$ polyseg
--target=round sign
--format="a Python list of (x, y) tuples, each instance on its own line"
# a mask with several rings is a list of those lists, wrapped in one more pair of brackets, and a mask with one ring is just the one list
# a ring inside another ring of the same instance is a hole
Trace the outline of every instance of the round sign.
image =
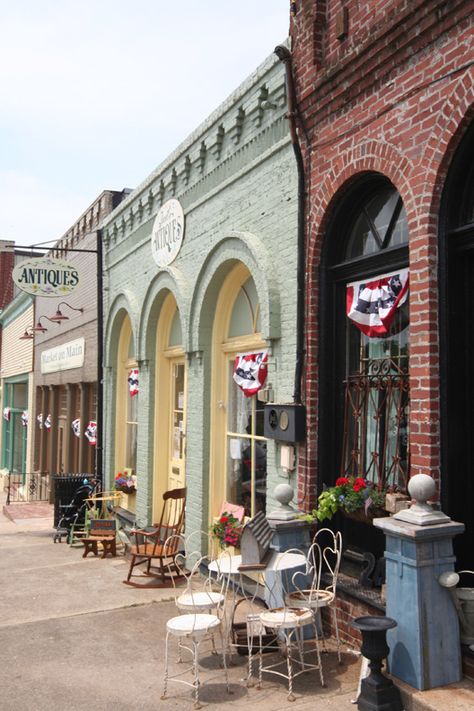
[(54, 258), (45, 257), (43, 258), (34, 258), (20, 262), (14, 267), (12, 274), (13, 281), (22, 291), (39, 296), (62, 296), (72, 292), (76, 289), (79, 283), (79, 272), (75, 266)]
[(184, 235), (184, 213), (181, 205), (177, 199), (170, 199), (161, 207), (157, 215), (153, 226), (152, 235), (152, 248), (153, 258), (159, 267), (165, 267), (172, 263), (180, 251)]

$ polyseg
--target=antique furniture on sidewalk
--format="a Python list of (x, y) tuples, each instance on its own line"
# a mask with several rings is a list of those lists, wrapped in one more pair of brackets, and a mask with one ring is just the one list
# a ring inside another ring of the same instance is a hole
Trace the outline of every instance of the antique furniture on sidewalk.
[[(134, 542), (130, 549), (131, 559), (128, 575), (124, 583), (136, 587), (164, 587), (171, 584), (170, 575), (170, 563), (173, 563), (179, 551), (178, 543), (184, 524), (186, 493), (185, 487), (168, 491), (163, 494), (163, 507), (159, 523), (143, 529), (133, 529), (131, 532)], [(133, 570), (142, 564), (146, 564), (146, 569), (137, 574)], [(177, 574), (177, 569), (173, 568), (171, 575)]]

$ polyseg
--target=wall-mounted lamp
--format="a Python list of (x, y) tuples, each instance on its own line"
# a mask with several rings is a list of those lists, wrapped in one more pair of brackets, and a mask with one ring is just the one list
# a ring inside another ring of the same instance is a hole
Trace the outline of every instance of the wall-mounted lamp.
[[(41, 319), (46, 319), (51, 322), (55, 323), (52, 319), (44, 315), (41, 315), (38, 319), (36, 326), (32, 326), (30, 330), (34, 333), (38, 333), (36, 332), (42, 333), (46, 332), (48, 329), (41, 324)], [(56, 323), (56, 325), (60, 325), (60, 323)]]
[(28, 327), (25, 331), (23, 335), (19, 337), (19, 340), (27, 340), (34, 339), (34, 335), (31, 331), (32, 327)]
[(292, 16), (295, 16), (297, 13), (298, 9), (298, 5), (296, 1), (291, 1), (290, 4), (290, 11)]
[(50, 318), (50, 320), (59, 324), (61, 322), (70, 318), (61, 312), (60, 307), (62, 306), (66, 306), (72, 310), (78, 311), (83, 313), (84, 309), (82, 308), (78, 308), (70, 306), (67, 302), (60, 302), (57, 308), (56, 314)]

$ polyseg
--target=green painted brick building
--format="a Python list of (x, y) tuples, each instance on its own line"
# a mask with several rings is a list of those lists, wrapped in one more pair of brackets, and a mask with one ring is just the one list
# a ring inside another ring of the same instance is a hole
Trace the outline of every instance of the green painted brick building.
[[(256, 396), (246, 397), (232, 378), (238, 354), (267, 354), (268, 373), (265, 385), (275, 401), (288, 402), (292, 396), (296, 345), (297, 173), (288, 127), (284, 68), (274, 55), (269, 58), (103, 222), (105, 258), (105, 300), (104, 442), (106, 483), (111, 486), (119, 471), (133, 485), (122, 498), (124, 514), (144, 525), (158, 519), (164, 490), (187, 486), (186, 527), (206, 529), (225, 502), (243, 507), (247, 515), (276, 508), (272, 495), (275, 485), (295, 476), (281, 470), (279, 444), (263, 438), (263, 404)], [(184, 214), (184, 236), (179, 250), (170, 264), (156, 263), (152, 249), (152, 234), (157, 217), (171, 220), (162, 237), (171, 236), (169, 247), (181, 228), (172, 222), (169, 209), (177, 207), (177, 200)], [(129, 383), (138, 377), (138, 395)]]

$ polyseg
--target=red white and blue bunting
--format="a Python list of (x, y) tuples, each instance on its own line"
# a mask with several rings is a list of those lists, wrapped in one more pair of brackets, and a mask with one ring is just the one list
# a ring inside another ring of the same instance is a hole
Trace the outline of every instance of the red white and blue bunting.
[(369, 280), (353, 282), (347, 285), (346, 304), (347, 317), (367, 336), (373, 338), (386, 336), (390, 332), (390, 328), (397, 309), (406, 301), (409, 287), (409, 272), (408, 268), (375, 277)]
[(44, 428), (49, 431), (51, 429), (52, 425), (52, 419), (51, 414), (48, 414), (43, 424), (44, 424)]
[(29, 417), (28, 411), (23, 411), (21, 415), (21, 423), (23, 427), (28, 427)]
[(139, 390), (139, 378), (138, 376), (139, 372), (137, 368), (134, 368), (129, 371), (128, 379), (129, 391), (130, 396), (134, 396), (138, 394)]
[(97, 432), (97, 423), (94, 421), (89, 421), (84, 434), (88, 441), (91, 446), (95, 446), (97, 442), (96, 436)]
[(78, 438), (81, 436), (81, 422), (79, 418), (73, 420), (71, 425), (74, 436)]
[(262, 389), (266, 381), (268, 369), (267, 365), (268, 361), (268, 351), (264, 350), (259, 352), (253, 353), (240, 354), (236, 356), (234, 364), (233, 378), (246, 397), (250, 397)]
[(43, 429), (43, 413), (39, 413), (36, 418), (38, 422), (40, 430), (41, 429)]
[(4, 420), (9, 421), (10, 419), (11, 413), (11, 409), (10, 407), (6, 407), (4, 408), (3, 409), (3, 416)]

